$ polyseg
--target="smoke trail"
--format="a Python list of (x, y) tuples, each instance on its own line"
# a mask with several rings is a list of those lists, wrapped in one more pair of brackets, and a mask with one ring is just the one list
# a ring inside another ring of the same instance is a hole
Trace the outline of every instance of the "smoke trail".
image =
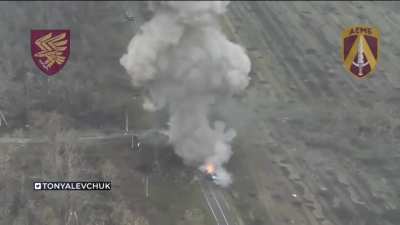
[(140, 31), (130, 42), (126, 54), (121, 57), (120, 62), (125, 68), (131, 77), (133, 85), (145, 87), (150, 93), (143, 106), (148, 110), (157, 110), (167, 106), (170, 114), (169, 129), (168, 135), (177, 155), (183, 158), (184, 162), (189, 165), (198, 166), (202, 170), (205, 164), (212, 163), (216, 168), (218, 178), (217, 183), (223, 186), (231, 184), (231, 176), (223, 167), (232, 154), (230, 143), (235, 136), (235, 131), (231, 129), (226, 130), (225, 124), (220, 121), (210, 123), (208, 118), (209, 108), (223, 98), (230, 97), (244, 90), (247, 86), (249, 81), (250, 61), (242, 47), (229, 41), (221, 31), (218, 21), (220, 15), (225, 12), (228, 2), (177, 2), (167, 1), (165, 2), (151, 2), (150, 8), (154, 13), (154, 17), (142, 26)]

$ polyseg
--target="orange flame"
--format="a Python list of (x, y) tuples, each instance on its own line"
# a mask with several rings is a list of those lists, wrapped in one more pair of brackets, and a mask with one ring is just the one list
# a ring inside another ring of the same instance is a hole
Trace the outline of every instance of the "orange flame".
[(212, 164), (210, 163), (206, 165), (206, 172), (209, 174), (211, 174), (215, 172), (215, 166)]

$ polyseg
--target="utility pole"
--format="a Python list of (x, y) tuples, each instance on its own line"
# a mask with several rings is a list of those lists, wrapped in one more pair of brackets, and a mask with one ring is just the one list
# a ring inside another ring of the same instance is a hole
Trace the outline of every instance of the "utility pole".
[(147, 175), (145, 178), (145, 195), (147, 199), (149, 196), (149, 180)]
[(129, 125), (128, 122), (129, 124), (128, 118), (129, 120), (128, 115), (128, 113), (126, 109), (125, 114), (125, 135), (128, 133), (129, 129)]
[(134, 135), (132, 135), (131, 138), (131, 149), (134, 150), (134, 143), (135, 145), (134, 140)]

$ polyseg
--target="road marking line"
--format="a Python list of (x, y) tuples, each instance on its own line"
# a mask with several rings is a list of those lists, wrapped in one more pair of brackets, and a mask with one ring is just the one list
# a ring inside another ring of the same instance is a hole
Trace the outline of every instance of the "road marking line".
[[(231, 212), (235, 210), (231, 207), (231, 206), (226, 199), (224, 194), (221, 194), (221, 195), (223, 202), (228, 210), (232, 211)], [(232, 223), (236, 225), (237, 223), (237, 221), (232, 221), (234, 222)], [(237, 220), (237, 216), (236, 214), (236, 218)], [(232, 220), (234, 220), (233, 218)]]
[(217, 198), (216, 197), (215, 193), (210, 189), (210, 191), (212, 195), (212, 196), (216, 202), (219, 209), (220, 209), (220, 213), (221, 212), (226, 223), (226, 225), (230, 225), (229, 224), (226, 217), (220, 204)]
[(211, 211), (217, 223), (217, 225), (219, 225), (219, 222), (215, 213), (208, 199), (208, 198), (205, 193), (202, 187), (200, 187), (203, 195), (206, 200), (207, 203), (209, 208), (210, 208)]

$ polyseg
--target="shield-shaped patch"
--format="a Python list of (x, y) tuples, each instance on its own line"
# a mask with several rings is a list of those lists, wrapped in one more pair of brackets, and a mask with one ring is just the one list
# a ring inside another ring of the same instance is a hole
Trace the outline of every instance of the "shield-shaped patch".
[(60, 71), (64, 66), (69, 58), (70, 50), (70, 30), (31, 30), (31, 52), (32, 58), (35, 63), (41, 71), (43, 71), (46, 75), (50, 76), (54, 75)]
[(346, 70), (358, 78), (366, 78), (370, 74), (375, 71), (378, 62), (379, 56), (379, 49), (380, 33), (377, 28), (363, 25), (358, 25), (347, 28), (342, 32), (341, 36), (342, 40), (342, 44), (341, 53), (344, 66)]

